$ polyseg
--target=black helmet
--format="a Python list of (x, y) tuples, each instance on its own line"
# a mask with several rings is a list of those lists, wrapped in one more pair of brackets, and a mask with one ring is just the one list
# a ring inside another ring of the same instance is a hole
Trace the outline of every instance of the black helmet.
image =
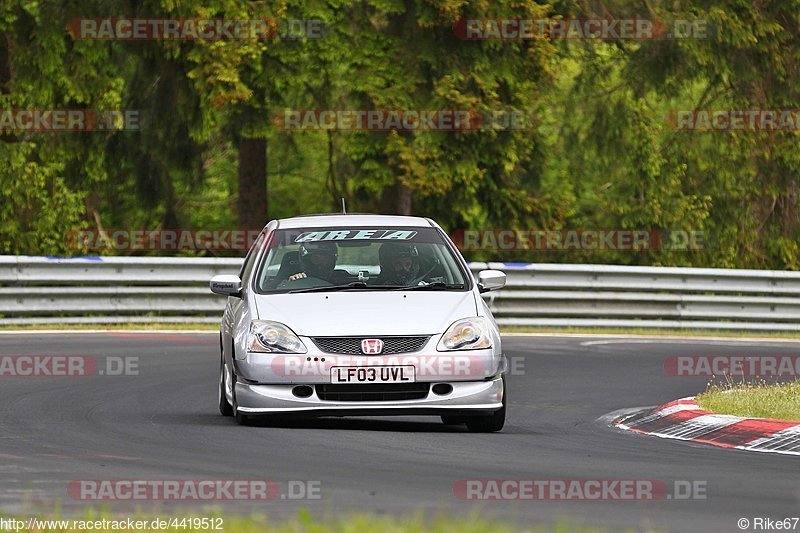
[(302, 243), (299, 250), (299, 259), (301, 267), (306, 274), (312, 277), (325, 278), (331, 274), (335, 267), (338, 254), (337, 247), (334, 243), (326, 242), (310, 242), (306, 243)]
[(405, 284), (409, 283), (415, 279), (418, 275), (420, 270), (419, 253), (415, 245), (395, 243), (386, 243), (381, 246), (379, 254), (381, 269), (381, 274), (385, 276), (386, 280), (392, 283)]

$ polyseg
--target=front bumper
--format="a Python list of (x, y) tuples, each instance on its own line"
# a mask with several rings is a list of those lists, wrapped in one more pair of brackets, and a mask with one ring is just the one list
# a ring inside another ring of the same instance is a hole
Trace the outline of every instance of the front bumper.
[(308, 398), (300, 398), (293, 395), (292, 390), (295, 385), (259, 385), (236, 382), (236, 398), (239, 411), (252, 415), (289, 413), (310, 416), (366, 415), (454, 415), (473, 415), (490, 414), (502, 408), (504, 389), (503, 380), (499, 376), (490, 380), (474, 381), (448, 382), (453, 388), (449, 394), (439, 395), (430, 390), (425, 398), (410, 400), (372, 401), (328, 401), (320, 399), (315, 390)]
[(414, 365), (416, 381), (445, 382), (471, 382), (487, 380), (506, 371), (507, 360), (498, 347), (484, 349), (444, 352), (436, 351), (439, 335), (432, 335), (425, 347), (416, 352), (387, 355), (341, 355), (322, 352), (308, 337), (300, 337), (309, 351), (301, 354), (261, 353), (242, 351), (237, 353), (234, 362), (236, 375), (249, 384), (287, 385), (292, 384), (319, 384), (331, 382), (331, 368), (336, 367), (350, 367), (396, 365)]

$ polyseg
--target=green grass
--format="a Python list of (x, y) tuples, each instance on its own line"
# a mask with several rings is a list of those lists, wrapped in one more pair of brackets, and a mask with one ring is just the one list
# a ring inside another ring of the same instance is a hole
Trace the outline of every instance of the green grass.
[(769, 418), (794, 421), (800, 421), (800, 380), (790, 383), (783, 384), (751, 383), (739, 383), (711, 384), (704, 393), (697, 396), (698, 405), (702, 408), (716, 413), (755, 418)]
[[(420, 513), (404, 518), (359, 514), (326, 520), (315, 519), (308, 511), (300, 511), (296, 516), (287, 520), (273, 520), (264, 515), (256, 515), (249, 517), (224, 517), (220, 514), (197, 515), (198, 519), (204, 517), (222, 520), (222, 529), (196, 529), (179, 527), (164, 529), (132, 529), (122, 528), (113, 530), (117, 532), (141, 533), (170, 531), (174, 532), (199, 531), (233, 533), (442, 533), (594, 533), (601, 533), (613, 530), (604, 527), (585, 525), (570, 521), (562, 521), (546, 524), (531, 524), (523, 528), (507, 523), (483, 519), (475, 513), (459, 517), (442, 516), (429, 520)], [(40, 519), (45, 520), (69, 520), (69, 527), (56, 527), (22, 528), (19, 532), (56, 533), (85, 533), (88, 529), (80, 529), (80, 524), (74, 524), (72, 520), (100, 521), (105, 519), (123, 521), (129, 518), (151, 522), (155, 516), (141, 515), (116, 515), (105, 512), (98, 513), (90, 511), (79, 517), (54, 516)], [(162, 514), (159, 518), (168, 519), (181, 517)], [(29, 516), (13, 517), (26, 522)], [(93, 527), (95, 531), (104, 529)], [(653, 529), (645, 527), (649, 532)]]

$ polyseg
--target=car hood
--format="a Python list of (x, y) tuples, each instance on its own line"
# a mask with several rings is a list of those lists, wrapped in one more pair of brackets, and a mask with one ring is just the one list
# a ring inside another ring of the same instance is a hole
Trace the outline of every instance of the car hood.
[(396, 291), (370, 292), (349, 291), (303, 294), (254, 295), (259, 319), (277, 321), (289, 326), (297, 335), (306, 336), (410, 335), (443, 333), (448, 326), (459, 319), (476, 315), (477, 310), (473, 291), (434, 291), (430, 292)]

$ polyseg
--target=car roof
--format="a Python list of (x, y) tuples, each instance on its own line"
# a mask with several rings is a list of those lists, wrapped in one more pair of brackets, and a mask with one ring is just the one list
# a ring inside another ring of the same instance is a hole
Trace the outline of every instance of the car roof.
[(362, 214), (314, 214), (282, 219), (278, 220), (278, 228), (284, 229), (326, 227), (369, 226), (412, 227), (434, 227), (428, 219), (421, 217), (390, 215)]

